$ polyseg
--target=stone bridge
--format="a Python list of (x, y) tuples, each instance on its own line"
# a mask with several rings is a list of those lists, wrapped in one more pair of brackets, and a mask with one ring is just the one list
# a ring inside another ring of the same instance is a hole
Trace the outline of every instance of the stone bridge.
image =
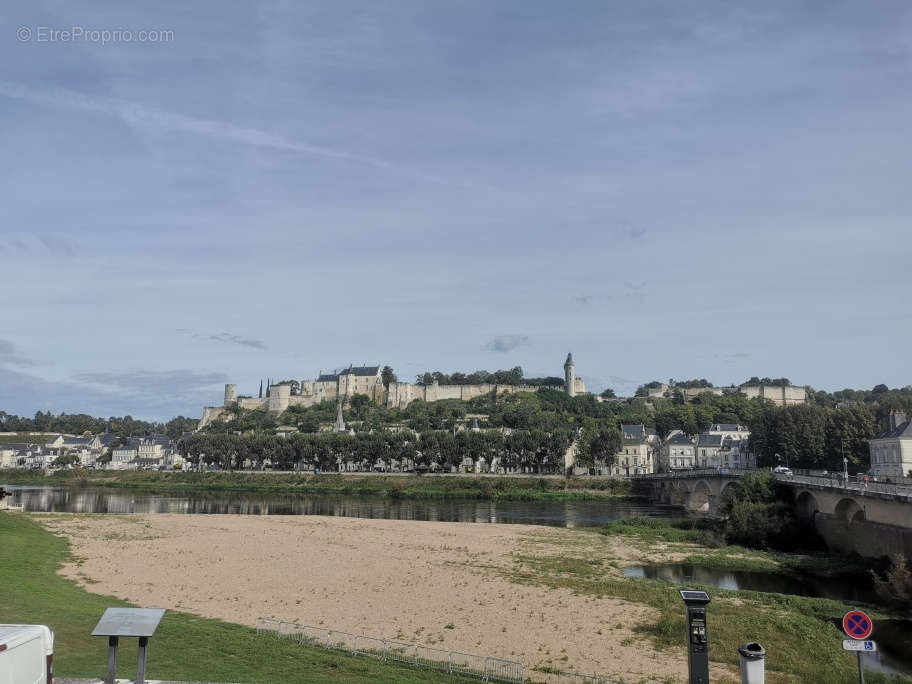
[[(877, 556), (901, 553), (912, 559), (912, 487), (872, 482), (867, 484), (851, 480), (847, 483), (837, 476), (829, 477), (794, 475), (776, 475), (780, 482), (792, 489), (798, 517), (813, 523), (830, 548), (837, 550), (855, 551), (864, 556)], [(747, 471), (720, 469), (686, 471), (664, 474), (637, 476), (633, 478), (636, 489), (654, 501), (683, 507), (690, 512), (712, 516), (716, 515), (719, 503), (730, 487), (738, 488), (740, 480)]]

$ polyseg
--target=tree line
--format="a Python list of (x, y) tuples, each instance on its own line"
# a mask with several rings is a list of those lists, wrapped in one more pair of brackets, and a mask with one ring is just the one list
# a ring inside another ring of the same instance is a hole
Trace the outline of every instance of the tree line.
[(82, 434), (98, 434), (106, 431), (123, 437), (134, 436), (146, 436), (152, 434), (166, 434), (173, 439), (179, 437), (182, 433), (194, 430), (198, 423), (198, 419), (179, 416), (165, 422), (144, 421), (130, 416), (102, 418), (84, 414), (73, 414), (61, 413), (56, 415), (50, 412), (37, 411), (32, 419), (0, 411), (0, 432), (24, 432)]
[(429, 385), (435, 382), (442, 385), (472, 385), (487, 384), (510, 385), (551, 386), (563, 386), (564, 378), (553, 376), (538, 378), (525, 378), (523, 370), (519, 365), (508, 370), (503, 369), (492, 372), (485, 370), (479, 370), (469, 373), (456, 372), (449, 374), (438, 371), (419, 373), (416, 377), (416, 384)]
[(564, 455), (572, 440), (571, 432), (549, 433), (538, 430), (524, 430), (506, 434), (496, 430), (468, 431), (454, 433), (447, 431), (428, 431), (416, 435), (410, 432), (381, 431), (351, 435), (343, 433), (295, 434), (285, 437), (263, 434), (196, 433), (179, 441), (177, 450), (191, 463), (228, 469), (261, 468), (267, 462), (275, 469), (290, 470), (299, 467), (316, 467), (322, 470), (336, 470), (338, 462), (366, 464), (369, 469), (380, 459), (387, 463), (392, 459), (399, 461), (411, 460), (418, 469), (430, 468), (432, 463), (446, 470), (459, 466), (466, 457), (473, 459), (483, 456), (490, 465), (492, 458), (498, 458), (503, 468), (544, 472), (562, 472)]

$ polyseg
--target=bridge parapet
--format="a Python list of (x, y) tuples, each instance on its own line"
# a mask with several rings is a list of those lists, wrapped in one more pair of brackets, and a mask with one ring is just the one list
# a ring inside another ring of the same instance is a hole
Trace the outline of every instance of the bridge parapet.
[(742, 477), (745, 474), (752, 471), (743, 469), (729, 468), (708, 468), (704, 469), (698, 469), (675, 471), (667, 473), (642, 475), (633, 475), (629, 478), (635, 481), (655, 481), (689, 479), (724, 478)]
[(841, 477), (794, 475), (792, 476), (779, 476), (780, 481), (800, 487), (837, 492), (842, 492), (852, 496), (871, 497), (899, 501), (907, 503), (912, 502), (912, 486), (887, 483), (871, 482), (865, 483), (854, 480), (844, 481)]
[[(837, 474), (826, 476), (800, 475), (788, 475), (774, 472), (774, 475), (779, 481), (797, 488), (810, 488), (844, 493), (854, 496), (871, 497), (912, 503), (912, 485), (875, 482), (870, 481), (866, 484), (856, 478), (850, 478), (847, 483)], [(631, 476), (630, 480), (646, 482), (656, 482), (695, 479), (730, 479), (742, 477), (749, 472), (761, 472), (742, 469), (728, 468), (715, 468), (711, 469), (699, 469), (658, 474)]]

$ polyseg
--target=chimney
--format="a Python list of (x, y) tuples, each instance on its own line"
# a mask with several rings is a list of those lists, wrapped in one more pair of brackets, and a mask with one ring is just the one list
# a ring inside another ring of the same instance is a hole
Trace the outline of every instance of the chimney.
[(907, 418), (904, 412), (896, 410), (891, 410), (889, 417), (889, 429), (894, 430), (896, 429), (907, 421)]

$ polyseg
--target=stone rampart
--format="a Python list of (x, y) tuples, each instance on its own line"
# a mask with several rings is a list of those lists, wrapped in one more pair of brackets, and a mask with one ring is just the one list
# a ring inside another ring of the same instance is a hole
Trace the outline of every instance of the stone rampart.
[(436, 382), (430, 385), (415, 385), (408, 383), (391, 383), (388, 391), (386, 404), (388, 408), (404, 408), (414, 400), (421, 400), (427, 402), (432, 402), (450, 399), (455, 399), (464, 401), (495, 392), (500, 395), (521, 392), (534, 392), (538, 390), (538, 386), (522, 385), (478, 384), (474, 385), (440, 385)]

